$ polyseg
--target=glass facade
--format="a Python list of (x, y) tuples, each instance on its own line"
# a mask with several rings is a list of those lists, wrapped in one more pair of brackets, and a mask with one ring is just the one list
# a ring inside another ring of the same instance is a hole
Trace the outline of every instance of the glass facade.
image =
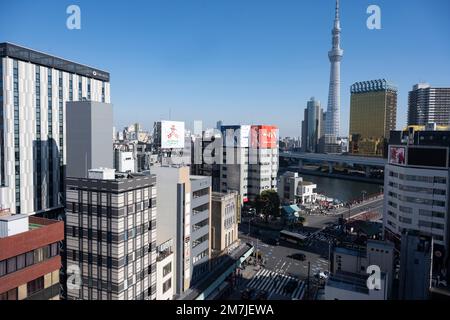
[(389, 138), (391, 130), (395, 130), (396, 126), (397, 98), (397, 89), (383, 80), (370, 81), (355, 83), (351, 88), (350, 125), (349, 135), (350, 137), (350, 153), (365, 156), (385, 156), (387, 148), (387, 141)]

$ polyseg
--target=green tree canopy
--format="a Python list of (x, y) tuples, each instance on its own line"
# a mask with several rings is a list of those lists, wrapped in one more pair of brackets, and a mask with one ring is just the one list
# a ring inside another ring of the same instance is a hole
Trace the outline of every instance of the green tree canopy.
[(255, 207), (258, 213), (264, 215), (266, 221), (268, 221), (269, 216), (280, 216), (280, 199), (278, 193), (274, 190), (266, 190), (256, 197), (255, 202)]

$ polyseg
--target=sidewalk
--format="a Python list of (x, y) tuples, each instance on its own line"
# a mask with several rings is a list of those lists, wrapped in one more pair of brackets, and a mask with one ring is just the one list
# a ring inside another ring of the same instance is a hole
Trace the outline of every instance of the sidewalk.
[(241, 269), (242, 278), (238, 281), (232, 292), (227, 299), (228, 300), (241, 300), (241, 291), (245, 290), (245, 289), (250, 281), (255, 275), (258, 271), (257, 266), (251, 265), (247, 265), (243, 270)]

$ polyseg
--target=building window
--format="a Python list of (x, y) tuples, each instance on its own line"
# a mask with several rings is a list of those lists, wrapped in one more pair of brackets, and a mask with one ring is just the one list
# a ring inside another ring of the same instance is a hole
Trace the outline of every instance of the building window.
[(42, 276), (40, 277), (27, 283), (27, 296), (30, 296), (37, 292), (38, 292), (44, 289), (44, 276)]
[(26, 267), (26, 255), (24, 254), (20, 254), (22, 255), (17, 256), (17, 270), (20, 270)]
[(34, 250), (34, 263), (39, 263), (43, 261), (44, 260), (43, 249), (44, 248), (41, 248)]
[(14, 106), (14, 136), (15, 172), (15, 188), (16, 214), (20, 213), (21, 210), (20, 205), (21, 200), (20, 187), (20, 124), (20, 118), (19, 95), (19, 72), (18, 61), (14, 59), (13, 64), (13, 88), (14, 100), (13, 98)]
[(47, 119), (48, 132), (47, 136), (48, 160), (48, 203), (49, 207), (53, 207), (54, 193), (54, 171), (53, 146), (54, 142), (53, 137), (53, 114), (52, 110), (53, 106), (52, 101), (53, 101), (52, 96), (53, 85), (52, 84), (52, 69), (48, 67), (48, 84), (47, 82), (48, 90), (48, 102)]
[(87, 100), (91, 101), (89, 100), (91, 100), (91, 79), (89, 78), (88, 77), (87, 93)]
[(82, 101), (82, 79), (83, 78), (79, 77), (78, 86), (78, 100), (81, 101)]
[(5, 178), (5, 161), (2, 160), (6, 157), (4, 157), (4, 124), (4, 120), (3, 99), (3, 68), (1, 58), (0, 61), (0, 147), (0, 160), (0, 186), (5, 186), (6, 183)]
[(170, 288), (171, 290), (171, 278), (169, 279), (163, 283), (163, 293), (166, 293)]
[(33, 265), (34, 263), (34, 255), (33, 251), (31, 251), (26, 253), (26, 265), (27, 267)]
[(165, 266), (163, 268), (163, 277), (167, 276), (170, 272), (171, 274), (172, 268), (172, 264), (171, 262), (169, 263)]
[(69, 83), (69, 101), (73, 101), (73, 74), (70, 74)]
[(105, 103), (105, 83), (106, 82), (102, 81), (102, 102)]
[(0, 261), (0, 277), (6, 275), (7, 273), (7, 265), (6, 260), (2, 260), (4, 261)]
[(17, 287), (6, 292), (0, 294), (0, 300), (18, 300), (18, 291)]
[(193, 197), (194, 199), (200, 197), (204, 196), (208, 194), (209, 194), (209, 188), (206, 188), (196, 191), (193, 192)]
[(41, 83), (40, 70), (40, 66), (36, 66), (35, 77), (35, 97), (36, 95), (35, 103), (36, 107), (35, 111), (36, 115), (36, 168), (36, 209), (41, 211), (42, 207), (42, 170), (41, 165), (42, 153), (41, 130), (41, 88), (40, 81)]
[(7, 273), (11, 273), (16, 271), (17, 269), (16, 257), (12, 257), (12, 258), (7, 259)]

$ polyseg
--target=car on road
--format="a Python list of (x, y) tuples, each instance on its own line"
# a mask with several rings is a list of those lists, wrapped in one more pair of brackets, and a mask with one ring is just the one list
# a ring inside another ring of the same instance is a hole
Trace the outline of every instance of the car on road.
[(306, 260), (306, 255), (302, 253), (294, 253), (294, 254), (287, 256), (290, 258), (295, 260), (304, 261)]
[(325, 280), (329, 278), (329, 274), (330, 275), (328, 271), (320, 271), (315, 274), (315, 277), (321, 280)]

